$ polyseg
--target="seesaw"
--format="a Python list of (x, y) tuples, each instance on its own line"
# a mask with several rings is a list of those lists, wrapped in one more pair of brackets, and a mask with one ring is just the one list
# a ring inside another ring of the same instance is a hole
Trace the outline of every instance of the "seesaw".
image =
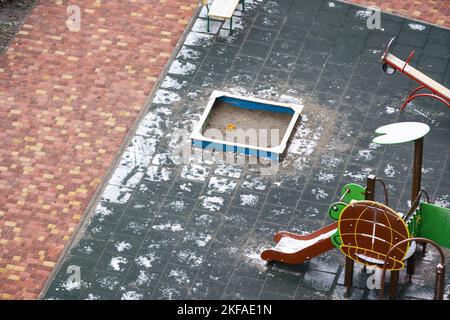
[[(395, 39), (395, 37), (390, 40), (390, 41), (381, 58), (381, 62), (383, 63), (383, 69), (386, 74), (390, 75), (394, 74), (396, 70), (398, 70), (417, 82), (421, 84), (421, 85), (412, 91), (406, 99), (402, 106), (401, 110), (403, 110), (409, 102), (419, 97), (430, 97), (436, 99), (450, 107), (450, 90), (441, 84), (426, 75), (409, 64), (413, 56), (415, 51), (412, 51), (406, 61), (403, 61), (391, 53), (389, 52)], [(430, 93), (419, 93), (420, 91), (426, 89), (432, 92)]]
[[(435, 299), (443, 299), (445, 288), (445, 256), (440, 247), (450, 248), (450, 209), (431, 204), (427, 193), (421, 187), (422, 158), (424, 137), (429, 131), (429, 125), (415, 122), (403, 122), (380, 127), (375, 131), (378, 135), (372, 142), (380, 144), (397, 144), (414, 141), (415, 143), (411, 200), (411, 209), (406, 213), (402, 214), (389, 207), (387, 187), (382, 180), (372, 175), (367, 176), (366, 187), (355, 184), (347, 184), (341, 191), (342, 197), (328, 208), (328, 214), (335, 222), (319, 230), (307, 235), (298, 235), (286, 232), (280, 232), (275, 235), (276, 247), (262, 251), (261, 258), (267, 261), (276, 261), (291, 264), (301, 263), (336, 247), (346, 256), (344, 285), (350, 295), (353, 281), (354, 261), (383, 269), (381, 299), (383, 295), (385, 271), (391, 270), (390, 298), (395, 300), (399, 277), (399, 271), (406, 266), (410, 282), (414, 269), (414, 259), (417, 243), (423, 243), (423, 255), (428, 243), (437, 249), (441, 259), (436, 269)], [(385, 204), (374, 201), (376, 182), (380, 182), (384, 190)]]

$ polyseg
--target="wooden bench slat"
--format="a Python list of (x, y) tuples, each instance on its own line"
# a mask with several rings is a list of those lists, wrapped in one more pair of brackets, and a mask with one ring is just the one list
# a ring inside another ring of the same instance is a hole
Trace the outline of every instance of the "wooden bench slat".
[[(408, 64), (404, 70), (405, 73), (410, 75), (421, 82), (428, 87), (437, 92), (446, 98), (450, 100), (450, 90), (431, 78), (424, 74), (420, 71)], [(405, 64), (405, 62), (393, 55), (388, 53), (385, 59), (387, 61), (401, 70)]]
[(214, 0), (210, 8), (208, 15), (213, 18), (226, 19), (227, 19), (231, 18), (240, 0)]

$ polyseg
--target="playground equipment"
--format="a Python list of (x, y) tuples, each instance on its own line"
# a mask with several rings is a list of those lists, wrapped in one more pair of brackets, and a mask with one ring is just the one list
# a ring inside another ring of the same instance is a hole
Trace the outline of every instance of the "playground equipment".
[(337, 231), (337, 223), (333, 223), (325, 227), (310, 234), (304, 235), (300, 235), (283, 231), (276, 234), (274, 238), (275, 242), (277, 243), (274, 249), (270, 249), (263, 251), (261, 255), (262, 259), (270, 261), (278, 261), (290, 264), (298, 264), (334, 248), (334, 244), (331, 240), (331, 236)]
[[(425, 124), (413, 122), (403, 122), (380, 127), (375, 132), (379, 135), (372, 141), (381, 144), (397, 144), (411, 141), (415, 142), (411, 199), (411, 209), (404, 215), (388, 207), (388, 194), (385, 184), (378, 178), (373, 175), (368, 175), (366, 187), (355, 184), (347, 184), (341, 191), (341, 198), (330, 206), (328, 212), (329, 216), (337, 222), (308, 235), (297, 235), (281, 231), (275, 235), (276, 247), (262, 252), (261, 257), (265, 260), (295, 264), (304, 262), (309, 259), (335, 247), (339, 248), (346, 257), (344, 282), (348, 296), (351, 292), (355, 261), (365, 265), (383, 268), (383, 281), (385, 270), (391, 270), (390, 291), (390, 298), (395, 300), (400, 271), (406, 265), (410, 281), (414, 270), (414, 256), (416, 249), (416, 242), (429, 243), (437, 247), (442, 259), (436, 270), (436, 284), (435, 299), (442, 299), (445, 273), (445, 258), (439, 246), (450, 248), (450, 209), (431, 204), (427, 192), (421, 188), (422, 157), (424, 136), (429, 132), (429, 127)], [(375, 186), (378, 181), (382, 184), (385, 196), (385, 205), (374, 201), (375, 193)], [(426, 248), (424, 244), (423, 254)]]
[(232, 24), (233, 14), (237, 7), (240, 2), (242, 6), (243, 13), (245, 9), (245, 0), (214, 0), (210, 8), (208, 0), (202, 0), (202, 5), (206, 7), (207, 11), (207, 31), (210, 32), (210, 19), (224, 20), (229, 19), (230, 21), (230, 36), (232, 33)]
[[(406, 61), (403, 61), (391, 53), (389, 52), (395, 39), (395, 37), (390, 40), (390, 41), (382, 56), (381, 61), (383, 64), (383, 69), (386, 74), (391, 75), (397, 70), (405, 74), (412, 79), (420, 83), (420, 86), (411, 92), (403, 104), (401, 110), (403, 110), (409, 102), (419, 97), (431, 97), (436, 99), (450, 107), (450, 90), (444, 86), (410, 65), (409, 64), (413, 56), (415, 51), (412, 51)], [(418, 93), (420, 90), (428, 89), (432, 93)]]
[(392, 270), (398, 270), (404, 267), (403, 260), (407, 257), (410, 243), (406, 243), (395, 251), (387, 261), (384, 261), (392, 245), (409, 238), (409, 232), (406, 223), (402, 220), (400, 215), (392, 209), (380, 203), (372, 201), (358, 201), (346, 206), (340, 214), (338, 230), (335, 239), (341, 250), (347, 257), (366, 265), (383, 265)]
[[(276, 244), (275, 248), (264, 250), (261, 254), (261, 259), (268, 261), (278, 261), (290, 264), (297, 264), (302, 263), (312, 258), (332, 249), (336, 247), (335, 240), (331, 239), (337, 233), (338, 223), (335, 222), (327, 226), (310, 234), (300, 235), (284, 231), (279, 232), (275, 235), (274, 240)], [(341, 198), (338, 202), (331, 206), (329, 210), (330, 216), (335, 217), (334, 213), (338, 208), (346, 205), (353, 200), (360, 200), (365, 199), (365, 193), (364, 188), (357, 184), (351, 183), (344, 186)]]
[(399, 246), (404, 244), (408, 242), (420, 242), (432, 244), (436, 248), (440, 255), (440, 262), (436, 268), (436, 276), (434, 298), (436, 300), (443, 300), (444, 295), (445, 277), (445, 257), (443, 252), (441, 248), (433, 241), (427, 238), (413, 237), (414, 238), (405, 239), (393, 246), (387, 254), (385, 259), (381, 278), (381, 282), (380, 299), (384, 299), (384, 282), (385, 278), (387, 261), (390, 257), (392, 252), (394, 252)]

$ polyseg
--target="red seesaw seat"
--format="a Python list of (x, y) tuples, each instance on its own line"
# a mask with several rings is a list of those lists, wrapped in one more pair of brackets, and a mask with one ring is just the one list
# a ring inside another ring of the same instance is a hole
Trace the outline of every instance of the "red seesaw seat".
[[(389, 51), (395, 38), (394, 36), (391, 40), (382, 56), (381, 61), (384, 65), (383, 68), (387, 74), (393, 74), (397, 69), (422, 85), (412, 91), (403, 104), (401, 110), (403, 110), (409, 102), (419, 97), (431, 97), (440, 101), (450, 107), (450, 90), (441, 84), (434, 80), (415, 68), (408, 64), (414, 54), (413, 50), (406, 61), (403, 61), (391, 53)], [(418, 93), (419, 91), (424, 89), (428, 89), (433, 93)]]

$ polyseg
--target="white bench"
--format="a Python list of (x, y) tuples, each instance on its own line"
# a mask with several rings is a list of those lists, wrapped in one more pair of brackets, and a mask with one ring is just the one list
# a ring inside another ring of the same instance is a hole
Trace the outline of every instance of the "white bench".
[(207, 0), (202, 0), (202, 4), (207, 7), (207, 31), (210, 32), (210, 28), (209, 27), (210, 23), (210, 19), (223, 20), (230, 19), (230, 35), (232, 32), (232, 21), (233, 15), (239, 3), (243, 4), (242, 5), (242, 12), (245, 8), (244, 0), (214, 0), (210, 8)]

